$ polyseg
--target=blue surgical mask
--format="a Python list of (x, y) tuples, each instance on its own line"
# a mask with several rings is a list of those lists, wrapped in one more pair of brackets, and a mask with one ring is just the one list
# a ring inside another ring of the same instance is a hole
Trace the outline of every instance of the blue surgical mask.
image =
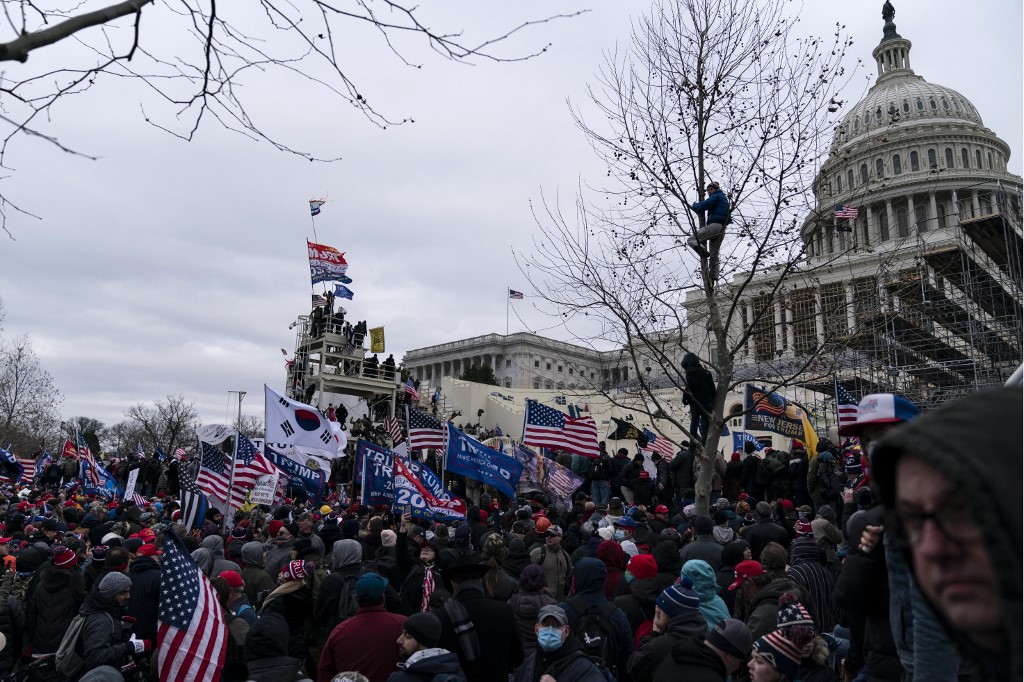
[(543, 651), (550, 652), (555, 651), (560, 648), (562, 641), (562, 633), (561, 628), (553, 627), (543, 627), (539, 629), (537, 638), (538, 644)]
[(624, 573), (625, 581), (626, 579), (627, 584), (632, 583), (635, 578), (635, 577), (630, 571), (626, 570)]
[(615, 540), (620, 541), (624, 540), (626, 536), (625, 531), (621, 530), (615, 530), (614, 532), (614, 536)]

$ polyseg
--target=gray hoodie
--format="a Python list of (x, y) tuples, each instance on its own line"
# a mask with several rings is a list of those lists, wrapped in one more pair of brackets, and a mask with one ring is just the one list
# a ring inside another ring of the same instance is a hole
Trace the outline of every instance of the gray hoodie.
[(222, 537), (218, 535), (210, 535), (203, 539), (200, 545), (200, 549), (206, 549), (210, 551), (213, 559), (212, 571), (207, 575), (216, 576), (222, 572), (230, 570), (240, 573), (241, 569), (238, 564), (225, 558), (224, 551), (224, 541)]
[(331, 570), (337, 570), (348, 565), (360, 563), (362, 560), (362, 546), (358, 541), (351, 539), (343, 539), (335, 542), (332, 550), (331, 559)]

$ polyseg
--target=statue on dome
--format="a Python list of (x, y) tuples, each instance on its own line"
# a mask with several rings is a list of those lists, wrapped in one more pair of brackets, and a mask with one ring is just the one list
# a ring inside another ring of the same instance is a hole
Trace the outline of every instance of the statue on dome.
[(882, 16), (883, 20), (887, 23), (891, 23), (894, 19), (895, 11), (894, 7), (890, 1), (886, 0), (883, 6), (882, 12)]

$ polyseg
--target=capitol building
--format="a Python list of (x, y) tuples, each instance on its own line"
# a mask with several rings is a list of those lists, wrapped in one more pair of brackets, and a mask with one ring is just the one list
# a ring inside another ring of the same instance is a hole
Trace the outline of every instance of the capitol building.
[[(801, 233), (807, 256), (805, 267), (786, 279), (781, 292), (760, 294), (756, 285), (745, 287), (743, 323), (756, 325), (751, 343), (737, 363), (736, 380), (755, 382), (798, 372), (796, 387), (830, 397), (835, 377), (857, 398), (871, 392), (897, 392), (925, 408), (1006, 380), (1022, 362), (1022, 286), (1021, 177), (1007, 171), (1010, 147), (985, 125), (974, 105), (956, 90), (927, 81), (912, 70), (911, 41), (898, 33), (891, 12), (885, 19), (881, 40), (872, 52), (878, 77), (864, 98), (852, 106), (835, 131), (830, 153), (814, 181), (815, 207), (803, 222)], [(437, 386), (443, 377), (456, 377), (472, 364), (489, 364), (502, 387), (527, 389), (608, 388), (631, 381), (621, 351), (602, 352), (529, 334), (489, 335), (408, 351), (403, 362), (415, 378)], [(713, 340), (702, 319), (702, 295), (696, 291), (687, 300), (686, 348), (714, 366)], [(854, 219), (836, 218), (836, 206), (858, 209)], [(822, 359), (806, 367), (812, 354)]]

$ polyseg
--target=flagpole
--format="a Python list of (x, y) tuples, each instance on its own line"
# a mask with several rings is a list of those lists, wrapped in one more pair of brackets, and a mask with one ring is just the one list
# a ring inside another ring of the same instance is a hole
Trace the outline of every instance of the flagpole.
[(509, 316), (511, 295), (507, 287), (506, 288), (506, 338), (509, 334)]
[[(240, 431), (237, 427), (230, 466), (229, 480), (229, 484), (225, 500), (226, 512), (223, 516), (221, 524), (221, 532), (225, 530), (227, 516), (231, 513), (232, 506), (231, 502), (235, 471), (235, 463), (237, 459), (240, 439), (241, 436)], [(239, 414), (240, 410), (241, 397), (239, 403)]]

